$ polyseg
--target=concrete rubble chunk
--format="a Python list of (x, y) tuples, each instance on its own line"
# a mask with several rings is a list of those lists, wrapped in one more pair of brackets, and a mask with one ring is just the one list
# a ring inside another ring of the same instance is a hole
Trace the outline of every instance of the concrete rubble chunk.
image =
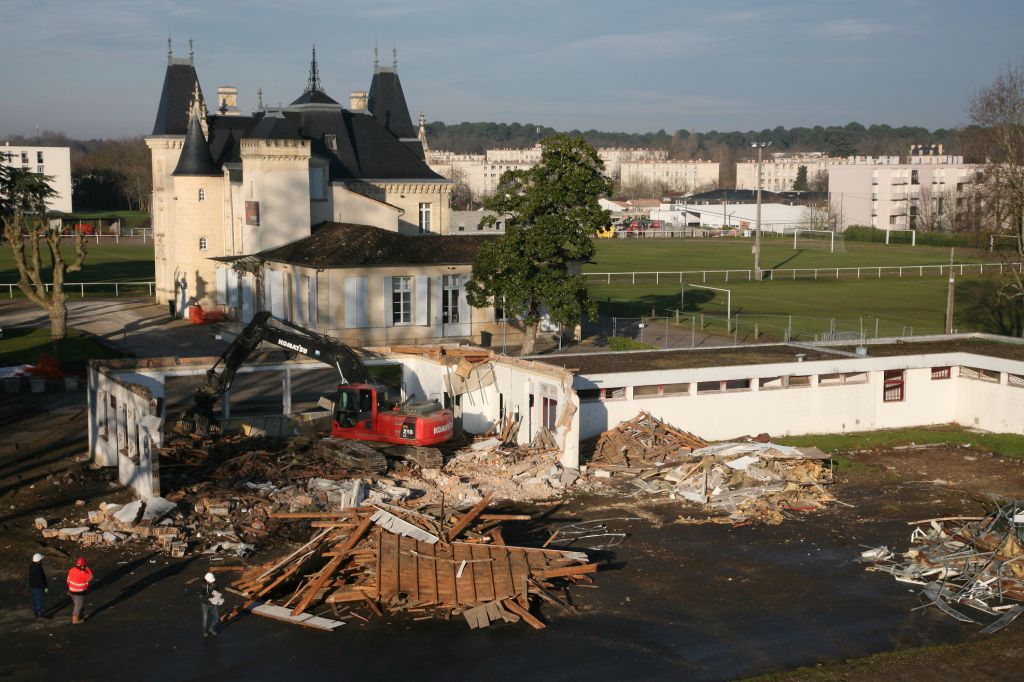
[(48, 525), (48, 523), (46, 519), (42, 517), (37, 517), (34, 521), (35, 528), (39, 530), (46, 529)]

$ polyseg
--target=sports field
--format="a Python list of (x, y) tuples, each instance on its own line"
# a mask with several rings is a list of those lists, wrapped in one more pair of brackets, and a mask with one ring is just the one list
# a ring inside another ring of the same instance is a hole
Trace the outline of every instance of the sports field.
[[(887, 336), (943, 332), (947, 290), (946, 276), (874, 279), (808, 279), (769, 281), (716, 281), (710, 284), (731, 291), (732, 316), (739, 315), (740, 337), (751, 339), (755, 323), (760, 334), (781, 339), (789, 328), (795, 338), (808, 339), (831, 332)], [(585, 272), (680, 271), (752, 268), (751, 240), (651, 240), (600, 241), (594, 261), (585, 267)], [(890, 246), (862, 243), (847, 243), (845, 252), (833, 254), (818, 250), (793, 250), (791, 241), (771, 240), (764, 247), (763, 268), (813, 268), (948, 264), (949, 249), (941, 247)], [(588, 287), (603, 315), (629, 318), (670, 315), (680, 308), (680, 285), (677, 280), (631, 285), (622, 277), (610, 285), (592, 281)], [(984, 306), (986, 278), (973, 275), (958, 278), (954, 325), (958, 331), (998, 331), (987, 322)], [(686, 314), (704, 315), (705, 327), (725, 333), (726, 292), (687, 287), (682, 323), (688, 328), (690, 321)], [(997, 255), (957, 249), (957, 262), (998, 262)], [(683, 280), (701, 285), (699, 276)]]
[[(659, 239), (595, 240), (597, 252), (592, 262), (584, 266), (584, 272), (676, 271), (738, 269), (753, 268), (752, 239), (719, 238), (715, 239)], [(773, 238), (762, 241), (762, 268), (768, 270), (778, 268), (811, 268), (864, 267), (943, 264), (949, 262), (950, 253), (947, 247), (889, 245), (859, 242), (846, 242), (845, 252), (829, 253), (820, 245), (794, 250), (792, 238)], [(997, 255), (975, 250), (956, 249), (956, 262), (998, 262)]]
[[(152, 241), (146, 244), (136, 243), (86, 243), (87, 255), (82, 270), (68, 275), (67, 282), (122, 282), (151, 281), (154, 277), (154, 258)], [(16, 283), (19, 278), (10, 245), (4, 244), (0, 249), (0, 284)], [(75, 257), (73, 242), (67, 240), (62, 249), (65, 258), (70, 261)], [(49, 262), (48, 250), (43, 248), (43, 263)], [(6, 294), (6, 287), (0, 290), (0, 294)], [(50, 281), (48, 273), (45, 281)]]

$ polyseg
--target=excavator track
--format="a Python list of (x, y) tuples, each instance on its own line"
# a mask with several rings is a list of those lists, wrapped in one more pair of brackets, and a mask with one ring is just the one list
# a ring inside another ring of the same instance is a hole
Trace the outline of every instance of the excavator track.
[(345, 439), (324, 438), (320, 443), (318, 448), (333, 455), (355, 470), (373, 474), (383, 474), (387, 472), (389, 464), (384, 454), (363, 442)]
[(393, 445), (384, 449), (384, 452), (387, 456), (413, 463), (424, 469), (440, 469), (443, 465), (443, 454), (439, 449), (430, 447), (402, 445)]

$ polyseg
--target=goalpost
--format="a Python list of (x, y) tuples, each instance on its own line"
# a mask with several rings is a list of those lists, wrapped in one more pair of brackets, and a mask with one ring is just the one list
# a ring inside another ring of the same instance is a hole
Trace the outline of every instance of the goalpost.
[(888, 245), (891, 243), (904, 244), (908, 243), (908, 241), (905, 235), (910, 234), (909, 243), (912, 246), (916, 246), (916, 229), (891, 229), (885, 231), (885, 244)]
[(991, 234), (989, 237), (989, 252), (1002, 251), (1013, 248), (1013, 252), (1020, 253), (1021, 239), (1019, 235), (1005, 234)]
[(829, 230), (819, 230), (798, 228), (793, 231), (793, 250), (803, 248), (807, 249), (812, 248), (826, 250), (832, 253), (845, 251), (845, 240), (843, 235)]

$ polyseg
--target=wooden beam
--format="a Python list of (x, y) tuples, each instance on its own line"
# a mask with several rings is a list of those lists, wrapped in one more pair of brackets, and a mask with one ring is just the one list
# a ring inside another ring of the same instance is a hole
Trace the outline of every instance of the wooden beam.
[(491, 496), (488, 494), (457, 522), (449, 531), (447, 537), (450, 543), (474, 521), (490, 503)]
[(521, 606), (515, 600), (507, 599), (502, 602), (504, 607), (521, 618), (535, 629), (543, 629), (546, 625)]
[(524, 514), (481, 514), (479, 518), (484, 521), (527, 521), (532, 520), (532, 516)]
[(371, 516), (366, 516), (361, 521), (358, 527), (352, 531), (342, 546), (338, 551), (340, 555), (331, 559), (312, 582), (291, 614), (293, 617), (299, 615), (306, 609), (317, 593), (347, 557), (349, 551), (360, 541), (373, 523)]
[(373, 511), (373, 508), (352, 508), (334, 512), (274, 512), (269, 514), (269, 518), (276, 519), (319, 519), (343, 517), (358, 517), (358, 512), (363, 511)]
[(571, 576), (598, 572), (598, 564), (582, 564), (557, 568), (547, 569), (533, 572), (534, 576), (542, 579)]

